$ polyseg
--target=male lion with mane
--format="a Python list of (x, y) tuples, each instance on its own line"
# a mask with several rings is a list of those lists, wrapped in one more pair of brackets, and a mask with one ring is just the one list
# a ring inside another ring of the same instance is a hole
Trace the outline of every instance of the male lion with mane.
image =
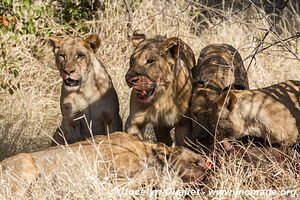
[(194, 53), (190, 47), (178, 37), (167, 38), (162, 36), (157, 36), (147, 39), (144, 34), (140, 34), (140, 40), (130, 58), (130, 67), (125, 77), (128, 86), (133, 88), (130, 99), (130, 113), (125, 126), (126, 131), (131, 134), (136, 134), (141, 137), (146, 125), (150, 122), (154, 127), (155, 134), (158, 142), (162, 142), (168, 145), (172, 145), (172, 139), (169, 131), (175, 126), (175, 139), (177, 145), (184, 145), (184, 140), (185, 134), (189, 132), (191, 128), (191, 121), (181, 116), (188, 114), (189, 103), (192, 92), (192, 80), (191, 71), (195, 65)]
[(58, 129), (54, 135), (55, 144), (64, 144), (66, 139), (66, 143), (73, 143), (91, 136), (91, 134), (106, 134), (110, 132), (118, 131), (122, 131), (122, 122), (119, 113), (119, 103), (117, 95), (111, 79), (105, 68), (95, 54), (100, 45), (100, 40), (98, 36), (94, 34), (85, 39), (78, 37), (72, 37), (65, 40), (55, 37), (49, 38), (55, 54), (56, 64), (59, 70), (60, 75), (63, 80), (61, 91), (60, 105), (63, 118), (61, 125), (62, 134)]

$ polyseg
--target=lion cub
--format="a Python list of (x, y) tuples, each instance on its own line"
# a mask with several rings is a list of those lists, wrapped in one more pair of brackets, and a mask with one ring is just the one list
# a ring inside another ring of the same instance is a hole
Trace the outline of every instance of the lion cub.
[(213, 124), (217, 131), (217, 139), (220, 141), (226, 138), (240, 138), (244, 136), (251, 136), (266, 139), (271, 143), (276, 143), (285, 146), (293, 146), (299, 142), (300, 128), (300, 81), (293, 81), (291, 80), (260, 89), (252, 90), (236, 90), (226, 91), (222, 93), (212, 110), (217, 115), (211, 115)]
[(186, 133), (190, 131), (191, 127), (191, 122), (182, 116), (187, 114), (189, 106), (190, 99), (192, 92), (192, 78), (191, 71), (195, 65), (194, 53), (190, 47), (178, 37), (167, 38), (162, 36), (158, 36), (148, 39), (142, 34), (140, 34), (140, 40), (130, 58), (130, 67), (125, 77), (128, 86), (133, 88), (130, 99), (130, 113), (125, 126), (127, 132), (131, 134), (136, 134), (141, 137), (146, 125), (149, 123), (153, 124), (156, 137), (158, 142), (162, 142), (168, 145), (172, 145), (172, 139), (170, 135), (170, 130), (175, 126), (175, 137), (177, 145), (184, 145), (184, 138)]
[(62, 134), (59, 130), (53, 136), (57, 144), (65, 144), (64, 137), (67, 143), (73, 143), (91, 136), (91, 134), (108, 134), (108, 133), (122, 130), (122, 122), (119, 113), (119, 103), (116, 91), (110, 77), (102, 63), (98, 59), (95, 54), (100, 45), (100, 38), (96, 35), (91, 35), (85, 39), (78, 37), (72, 37), (65, 40), (58, 38), (50, 37), (50, 43), (52, 46), (55, 54), (56, 62), (60, 75), (63, 80), (61, 91), (60, 105), (63, 118), (61, 125)]

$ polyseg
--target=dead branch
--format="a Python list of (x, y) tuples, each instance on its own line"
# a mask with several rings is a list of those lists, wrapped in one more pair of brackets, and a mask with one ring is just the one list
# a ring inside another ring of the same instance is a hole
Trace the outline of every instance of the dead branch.
[[(290, 37), (280, 40), (268, 45), (265, 47), (259, 50), (259, 47), (261, 47), (264, 39), (265, 39), (267, 33), (269, 34), (269, 31), (265, 34), (265, 37), (261, 41), (255, 49), (253, 54), (252, 52), (250, 55), (243, 59), (243, 61), (247, 60), (247, 59), (251, 58), (255, 59), (255, 56), (260, 53), (271, 47), (276, 45), (280, 43), (284, 44), (284, 42), (288, 42), (294, 40), (298, 38), (300, 38), (300, 32), (298, 32), (294, 35)], [(249, 69), (251, 62), (250, 63), (248, 66), (247, 70)], [(299, 60), (297, 55), (296, 59), (300, 61), (300, 58)], [(296, 53), (292, 53), (293, 55)]]
[[(263, 37), (262, 40), (261, 39), (258, 45), (257, 45), (253, 52), (253, 53), (250, 54), (251, 59), (249, 64), (247, 68), (247, 73), (248, 71), (249, 70), (252, 63), (255, 58), (255, 57), (258, 53), (259, 52), (259, 48), (263, 45), (264, 41), (269, 34), (270, 32), (270, 30), (267, 30), (267, 31)], [(246, 60), (245, 58), (244, 60)]]
[(127, 28), (127, 38), (130, 40), (133, 30), (132, 31), (133, 15), (132, 8), (130, 6), (128, 2), (128, 0), (123, 0), (124, 3), (126, 8), (126, 14), (128, 15)]

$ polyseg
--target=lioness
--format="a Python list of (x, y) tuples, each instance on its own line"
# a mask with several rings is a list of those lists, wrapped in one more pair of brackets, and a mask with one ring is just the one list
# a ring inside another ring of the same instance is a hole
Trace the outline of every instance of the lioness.
[(188, 137), (195, 143), (201, 143), (205, 145), (209, 145), (209, 143), (213, 142), (214, 129), (211, 125), (209, 115), (216, 115), (210, 109), (211, 105), (216, 101), (221, 91), (225, 88), (229, 87), (233, 84), (245, 89), (249, 89), (247, 73), (240, 55), (236, 49), (229, 45), (225, 44), (213, 44), (205, 47), (201, 52), (198, 61), (197, 66), (193, 71), (194, 85), (193, 94), (191, 100), (191, 115), (194, 120), (193, 125), (193, 133)]
[(171, 167), (174, 172), (178, 172), (178, 175), (185, 181), (193, 181), (201, 182), (205, 177), (206, 171), (210, 168), (205, 157), (197, 154), (183, 147), (169, 147), (161, 143), (152, 143), (140, 140), (138, 137), (122, 132), (116, 132), (106, 136), (96, 136), (92, 141), (84, 141), (66, 146), (63, 145), (32, 153), (22, 153), (4, 160), (1, 164), (5, 174), (9, 174), (18, 177), (19, 180), (14, 183), (13, 189), (24, 193), (37, 178), (43, 174), (48, 175), (55, 174), (59, 176), (62, 175), (69, 161), (73, 159), (82, 157), (84, 161), (92, 165), (96, 165), (99, 172), (108, 170), (112, 172), (116, 172), (119, 178), (131, 177), (144, 169), (149, 170), (153, 167)]
[(207, 117), (211, 117), (212, 124), (217, 131), (217, 139), (221, 141), (226, 138), (240, 138), (244, 136), (251, 136), (266, 139), (272, 144), (276, 143), (285, 146), (293, 146), (299, 142), (300, 128), (300, 82), (291, 80), (264, 88), (253, 90), (232, 90), (223, 92), (215, 103), (208, 112), (217, 113), (216, 115), (207, 115)]
[[(91, 134), (106, 134), (110, 132), (118, 131), (122, 131), (122, 122), (119, 113), (119, 104), (117, 94), (110, 77), (102, 63), (98, 59), (95, 54), (100, 45), (100, 40), (98, 36), (94, 34), (85, 39), (78, 37), (72, 37), (65, 40), (55, 37), (49, 38), (55, 54), (56, 63), (63, 81), (61, 92), (60, 106), (63, 118), (61, 125), (62, 134), (58, 130), (53, 137), (56, 143), (62, 144), (65, 142), (62, 135), (65, 137), (66, 142), (71, 143), (78, 141), (91, 136)], [(82, 117), (80, 120), (76, 119)]]
[(195, 82), (199, 81), (204, 82), (208, 82), (220, 88), (225, 88), (232, 84), (244, 86), (247, 90), (249, 87), (247, 75), (247, 72), (244, 66), (243, 61), (239, 53), (235, 48), (230, 45), (226, 44), (212, 44), (207, 46), (201, 50), (200, 55), (198, 59), (197, 64), (193, 71), (193, 77)]
[(162, 36), (156, 36), (147, 40), (143, 34), (140, 40), (130, 58), (130, 67), (125, 77), (128, 86), (133, 88), (130, 99), (130, 113), (125, 126), (126, 131), (131, 134), (136, 134), (141, 137), (147, 123), (152, 123), (154, 127), (157, 141), (162, 142), (168, 145), (172, 145), (172, 140), (170, 134), (170, 130), (175, 126), (175, 137), (177, 145), (183, 145), (184, 141), (185, 133), (189, 132), (191, 127), (191, 123), (188, 119), (181, 117), (187, 113), (192, 92), (192, 80), (191, 71), (195, 65), (194, 53), (190, 47), (178, 37), (167, 38)]

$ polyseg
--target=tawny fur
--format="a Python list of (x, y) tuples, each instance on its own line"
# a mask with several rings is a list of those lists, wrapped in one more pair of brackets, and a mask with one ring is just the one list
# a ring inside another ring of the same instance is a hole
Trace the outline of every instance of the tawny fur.
[(207, 46), (201, 50), (200, 55), (198, 59), (197, 64), (193, 71), (193, 77), (195, 81), (209, 82), (220, 88), (224, 88), (229, 86), (232, 84), (241, 85), (248, 89), (249, 87), (246, 69), (245, 69), (242, 58), (237, 50), (233, 47), (227, 44), (212, 44)]
[(209, 110), (211, 106), (217, 99), (220, 93), (220, 91), (233, 85), (238, 85), (243, 88), (249, 89), (247, 73), (240, 55), (236, 49), (229, 45), (225, 44), (213, 44), (205, 47), (201, 52), (198, 61), (197, 66), (193, 71), (194, 85), (193, 94), (191, 100), (191, 115), (194, 120), (193, 125), (193, 133), (188, 136), (195, 143), (200, 143), (207, 145), (213, 141), (214, 129), (211, 125), (212, 121), (206, 116), (216, 114)]
[(277, 143), (286, 146), (293, 146), (299, 142), (300, 126), (300, 81), (286, 81), (269, 87), (253, 90), (233, 90), (223, 92), (212, 110), (212, 113), (219, 113), (216, 115), (211, 115), (213, 123), (217, 131), (217, 139), (222, 140), (225, 138), (240, 138), (244, 136), (254, 136), (260, 138), (266, 139), (271, 143)]
[(138, 137), (122, 132), (116, 132), (106, 136), (96, 136), (92, 141), (84, 141), (66, 146), (63, 145), (32, 153), (24, 153), (5, 159), (1, 164), (4, 176), (9, 175), (18, 177), (19, 181), (14, 182), (12, 188), (16, 192), (25, 193), (31, 185), (37, 180), (38, 176), (42, 174), (47, 175), (55, 174), (61, 176), (66, 169), (65, 165), (76, 158), (84, 157), (84, 161), (93, 165), (96, 164), (99, 173), (106, 170), (117, 173), (118, 178), (131, 177), (144, 170), (149, 170), (153, 168), (159, 169), (160, 167), (167, 166), (171, 167), (174, 172), (178, 172), (178, 175), (187, 181), (202, 181), (208, 168), (206, 166), (206, 158), (182, 147), (169, 147), (161, 143), (152, 143), (140, 140)]
[[(63, 144), (65, 143), (63, 135), (68, 143), (72, 143), (97, 134), (106, 134), (110, 132), (118, 131), (122, 131), (122, 122), (119, 113), (119, 104), (118, 97), (110, 77), (102, 63), (98, 59), (95, 54), (100, 45), (100, 40), (97, 35), (92, 35), (85, 39), (78, 37), (72, 37), (65, 40), (58, 38), (50, 38), (50, 41), (53, 47), (55, 53), (56, 63), (63, 81), (61, 92), (60, 106), (63, 118), (61, 125), (62, 134), (59, 130), (54, 134), (54, 143)], [(80, 119), (74, 120), (77, 118), (82, 118)]]
[[(153, 124), (157, 140), (168, 145), (172, 145), (172, 140), (170, 134), (170, 130), (175, 126), (175, 137), (177, 145), (184, 145), (184, 138), (187, 132), (191, 131), (191, 122), (182, 116), (188, 114), (189, 104), (192, 92), (192, 80), (191, 71), (195, 65), (195, 60), (193, 52), (189, 46), (177, 37), (169, 38), (158, 36), (148, 39), (142, 38), (139, 42), (130, 59), (130, 67), (126, 75), (126, 80), (129, 86), (133, 88), (130, 99), (130, 113), (125, 126), (127, 132), (131, 134), (136, 134), (142, 137), (145, 126), (149, 123)], [(155, 89), (153, 95), (148, 98), (142, 99), (138, 97), (137, 91), (142, 91), (145, 93), (148, 91), (153, 91), (153, 87)]]

